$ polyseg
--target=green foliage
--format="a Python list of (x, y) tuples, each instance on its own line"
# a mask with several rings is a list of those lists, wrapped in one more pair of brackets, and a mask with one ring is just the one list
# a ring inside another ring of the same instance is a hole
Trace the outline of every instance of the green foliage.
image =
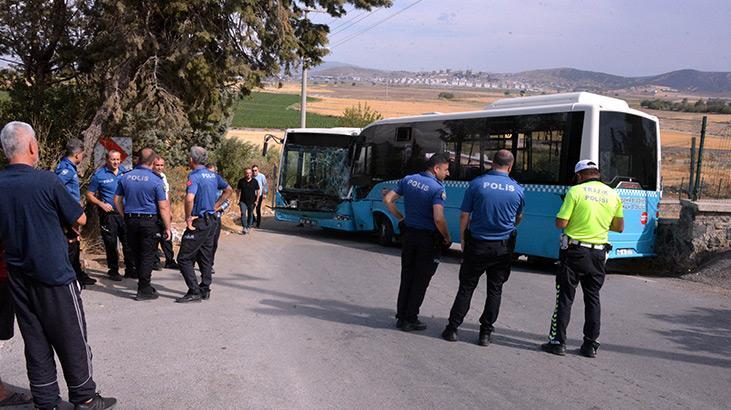
[(339, 126), (344, 127), (351, 127), (362, 128), (373, 122), (383, 119), (383, 116), (378, 112), (374, 110), (366, 103), (358, 103), (358, 105), (349, 107), (344, 110), (342, 118), (340, 119)]
[(262, 173), (268, 177), (268, 182), (273, 183), (271, 176), (279, 160), (279, 150), (275, 148), (269, 150), (266, 157), (261, 157), (261, 151), (259, 147), (248, 142), (242, 141), (232, 138), (225, 138), (221, 143), (219, 147), (211, 156), (211, 161), (217, 165), (219, 173), (226, 179), (228, 183), (234, 186), (240, 178), (244, 177), (244, 170), (251, 167), (253, 165), (257, 165)]
[(641, 106), (650, 109), (657, 110), (686, 112), (709, 113), (731, 114), (731, 101), (728, 101), (720, 99), (710, 99), (706, 100), (700, 99), (691, 105), (686, 97), (680, 102), (675, 102), (667, 100), (658, 99), (646, 100), (641, 101)]
[[(279, 2), (240, 0), (172, 0), (168, 1), (102, 0), (69, 1), (61, 0), (6, 0), (0, 8), (0, 54), (13, 61), (19, 81), (13, 81), (13, 88), (25, 85), (31, 90), (16, 90), (25, 97), (22, 103), (11, 91), (14, 107), (3, 106), (3, 118), (26, 119), (35, 127), (50, 130), (44, 134), (57, 145), (70, 136), (83, 137), (86, 148), (91, 149), (101, 135), (128, 135), (134, 139), (136, 148), (149, 143), (179, 163), (187, 147), (195, 143), (215, 150), (230, 119), (236, 96), (249, 94), (266, 77), (289, 71), (303, 59), (308, 66), (318, 64), (326, 54), (328, 26), (315, 23), (305, 16), (305, 8), (318, 8), (335, 17), (345, 16), (347, 7), (370, 11), (373, 7), (390, 6), (392, 0), (310, 0)], [(323, 126), (314, 117), (312, 126)], [(88, 165), (86, 161), (79, 168), (82, 173)], [(54, 107), (46, 107), (50, 98)], [(299, 121), (284, 126), (297, 126)]]
[(438, 96), (439, 99), (443, 99), (450, 100), (454, 99), (454, 94), (450, 92), (440, 92)]
[[(238, 128), (274, 128), (279, 129), (300, 127), (300, 113), (299, 108), (300, 96), (295, 94), (286, 94), (259, 92), (255, 92), (250, 95), (239, 100), (235, 107), (234, 113), (231, 125)], [(328, 128), (337, 126), (339, 118), (308, 113), (307, 118), (307, 127)], [(314, 98), (308, 98), (308, 101), (318, 101)]]

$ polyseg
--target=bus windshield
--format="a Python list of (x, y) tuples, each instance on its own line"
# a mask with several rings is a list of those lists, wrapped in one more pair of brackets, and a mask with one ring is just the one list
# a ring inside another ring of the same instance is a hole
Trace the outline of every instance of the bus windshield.
[(620, 181), (637, 181), (644, 190), (656, 190), (658, 169), (657, 162), (657, 134), (656, 121), (628, 113), (604, 111), (600, 113), (599, 134), (599, 165), (602, 177), (602, 181), (615, 188)]
[(289, 134), (284, 149), (281, 180), (281, 192), (309, 193), (340, 198), (347, 197), (350, 172), (350, 137), (344, 135), (300, 134)]

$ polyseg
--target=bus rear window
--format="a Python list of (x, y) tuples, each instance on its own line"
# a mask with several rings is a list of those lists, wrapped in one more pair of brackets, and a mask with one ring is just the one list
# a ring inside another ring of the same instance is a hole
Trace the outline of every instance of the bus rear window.
[(621, 181), (636, 181), (646, 190), (656, 190), (657, 184), (657, 140), (656, 123), (649, 119), (631, 114), (616, 112), (604, 111), (600, 113), (599, 136), (599, 148), (601, 177), (604, 182), (615, 188)]

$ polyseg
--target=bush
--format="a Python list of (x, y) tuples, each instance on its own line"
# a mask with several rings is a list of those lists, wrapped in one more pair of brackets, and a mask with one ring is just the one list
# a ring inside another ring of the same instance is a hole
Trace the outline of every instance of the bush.
[(216, 151), (212, 153), (210, 160), (217, 165), (219, 174), (235, 189), (238, 180), (244, 176), (244, 170), (254, 165), (258, 166), (260, 170), (267, 178), (270, 194), (275, 184), (274, 177), (274, 170), (278, 167), (279, 157), (279, 149), (270, 149), (267, 153), (267, 157), (261, 157), (261, 150), (259, 146), (233, 138), (224, 138), (219, 147)]
[(452, 100), (455, 97), (453, 93), (449, 92), (440, 92), (438, 96), (439, 100), (440, 99)]
[(339, 126), (344, 127), (351, 127), (362, 128), (369, 124), (378, 120), (383, 119), (383, 116), (378, 112), (374, 110), (366, 103), (358, 103), (358, 105), (349, 107), (344, 110), (343, 115), (339, 122)]

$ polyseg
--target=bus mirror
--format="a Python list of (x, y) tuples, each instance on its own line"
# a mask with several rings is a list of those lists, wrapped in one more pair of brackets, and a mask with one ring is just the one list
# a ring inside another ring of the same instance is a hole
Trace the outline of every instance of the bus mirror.
[(262, 156), (266, 157), (268, 150), (268, 141), (264, 141), (263, 145)]

